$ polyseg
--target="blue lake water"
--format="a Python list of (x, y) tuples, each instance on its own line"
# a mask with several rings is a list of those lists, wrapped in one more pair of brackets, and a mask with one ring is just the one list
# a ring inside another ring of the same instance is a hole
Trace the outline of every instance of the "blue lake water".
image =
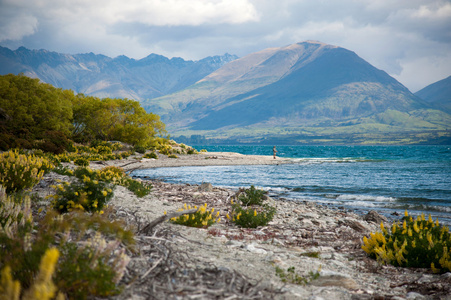
[[(277, 146), (278, 156), (293, 159), (293, 164), (245, 166), (220, 166), (161, 168), (134, 171), (133, 176), (147, 176), (169, 182), (197, 184), (208, 182), (216, 186), (232, 188), (255, 186), (267, 190), (272, 197), (281, 197), (298, 201), (313, 201), (324, 205), (342, 206), (360, 213), (365, 213), (370, 210), (375, 210), (387, 216), (395, 212), (402, 214), (406, 209), (413, 215), (424, 213), (429, 214), (447, 224), (451, 224), (451, 146)], [(245, 154), (272, 155), (272, 146), (253, 146), (247, 145), (225, 146), (202, 146), (193, 146), (198, 150), (205, 149), (211, 152), (235, 152)]]

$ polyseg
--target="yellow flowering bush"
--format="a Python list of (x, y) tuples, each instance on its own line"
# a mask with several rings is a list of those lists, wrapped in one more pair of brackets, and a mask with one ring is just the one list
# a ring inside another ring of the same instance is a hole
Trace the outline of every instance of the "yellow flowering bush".
[[(56, 294), (57, 288), (52, 279), (59, 256), (59, 251), (55, 248), (51, 248), (46, 250), (41, 260), (38, 275), (29, 289), (24, 292), (22, 299), (48, 300), (53, 299)], [(0, 275), (0, 299), (20, 299), (21, 287), (19, 280), (13, 280), (10, 266), (5, 266)], [(64, 296), (59, 292), (57, 299), (63, 300)]]
[(171, 218), (170, 221), (173, 223), (181, 225), (190, 226), (188, 227), (206, 228), (210, 226), (215, 223), (220, 221), (219, 214), (220, 214), (218, 210), (215, 214), (215, 209), (207, 210), (207, 202), (205, 205), (198, 207), (196, 206), (192, 207), (185, 203), (183, 208), (182, 208), (177, 211), (181, 211), (193, 209), (197, 209), (196, 213), (182, 215), (178, 217)]
[(264, 197), (265, 191), (257, 189), (252, 185), (249, 189), (241, 189), (237, 196), (231, 198), (231, 204), (232, 207), (230, 215), (227, 213), (227, 218), (240, 227), (249, 228), (254, 228), (267, 225), (273, 218), (276, 212), (276, 208), (264, 203)]
[(276, 212), (276, 208), (266, 204), (256, 207), (244, 207), (237, 203), (232, 203), (232, 208), (231, 217), (229, 214), (227, 215), (230, 220), (237, 225), (244, 228), (255, 228), (259, 226), (264, 226), (268, 224), (273, 218)]
[(20, 154), (18, 150), (12, 150), (0, 154), (0, 185), (3, 185), (6, 189), (7, 193), (15, 192), (30, 188), (37, 184), (41, 179), (44, 173), (53, 169), (53, 165), (45, 158), (37, 157), (34, 155)]
[(138, 197), (143, 197), (149, 194), (153, 186), (149, 183), (145, 183), (131, 178), (119, 167), (110, 166), (104, 168), (100, 170), (93, 170), (89, 168), (79, 168), (75, 170), (75, 176), (81, 180), (86, 180), (85, 177), (87, 177), (96, 182), (101, 181), (114, 184), (119, 185), (126, 187), (131, 191)]
[[(124, 248), (120, 245), (133, 243), (133, 233), (126, 229), (124, 222), (117, 221), (110, 221), (109, 217), (100, 214), (90, 215), (78, 212), (62, 215), (53, 210), (49, 210), (45, 216), (36, 220), (34, 226), (32, 214), (29, 210), (29, 201), (25, 198), (15, 197), (16, 203), (21, 209), (23, 217), (20, 221), (16, 221), (16, 226), (9, 226), (10, 230), (0, 230), (0, 270), (3, 270), (3, 277), (0, 281), (0, 300), (4, 293), (20, 292), (20, 285), (26, 287), (37, 286), (29, 289), (30, 294), (24, 294), (23, 299), (48, 299), (45, 295), (50, 295), (51, 289), (49, 278), (53, 277), (56, 286), (71, 299), (86, 299), (90, 295), (103, 297), (115, 294), (120, 291), (118, 283), (122, 276), (129, 261)], [(56, 246), (60, 254), (60, 258), (57, 263), (56, 249), (46, 252)], [(7, 202), (8, 198), (3, 195), (1, 204)], [(15, 282), (9, 275), (13, 274)], [(95, 236), (91, 237), (94, 230)], [(11, 271), (8, 273), (8, 265)]]
[(49, 197), (53, 197), (52, 204), (53, 208), (57, 210), (61, 213), (69, 212), (75, 210), (80, 210), (90, 212), (97, 212), (102, 213), (102, 210), (113, 194), (111, 187), (106, 183), (102, 181), (94, 180), (87, 176), (84, 176), (82, 181), (76, 181), (71, 183), (65, 182), (52, 186), (55, 190), (55, 195)]
[(402, 223), (395, 221), (388, 231), (381, 222), (381, 230), (374, 233), (370, 233), (370, 237), (364, 237), (362, 248), (370, 257), (377, 259), (381, 263), (404, 267), (431, 268), (433, 272), (439, 273), (451, 271), (451, 235), (448, 227), (440, 225), (438, 221), (434, 222), (430, 215), (427, 221), (424, 214), (419, 216), (414, 220), (406, 211)]

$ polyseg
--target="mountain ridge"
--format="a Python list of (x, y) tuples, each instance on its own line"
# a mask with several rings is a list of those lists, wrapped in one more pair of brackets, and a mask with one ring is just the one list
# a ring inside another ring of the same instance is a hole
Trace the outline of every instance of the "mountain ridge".
[(427, 86), (415, 93), (415, 95), (439, 109), (441, 109), (451, 114), (451, 76), (448, 77), (431, 84)]
[(0, 74), (4, 75), (10, 73), (16, 74), (23, 73), (29, 77), (38, 78), (42, 81), (63, 89), (70, 89), (77, 93), (84, 93), (94, 96), (116, 98), (114, 97), (130, 98), (140, 101), (144, 99), (149, 99), (171, 93), (189, 86), (223, 65), (239, 57), (227, 53), (221, 56), (212, 56), (196, 61), (189, 61), (176, 57), (170, 59), (161, 55), (152, 53), (142, 59), (136, 60), (123, 55), (113, 58), (100, 54), (89, 53), (79, 54), (63, 54), (46, 50), (30, 50), (21, 46), (14, 51), (4, 47), (0, 47)]
[(220, 68), (193, 85), (173, 94), (143, 102), (144, 107), (160, 115), (174, 136), (203, 134), (210, 138), (223, 137), (253, 141), (290, 135), (297, 139), (301, 136), (323, 135), (334, 136), (351, 134), (359, 137), (361, 143), (365, 135), (373, 134), (400, 133), (399, 140), (404, 132), (421, 132), (434, 130), (445, 131), (450, 128), (451, 116), (435, 108), (413, 94), (399, 82), (382, 70), (375, 68), (352, 51), (343, 48), (314, 41), (308, 41), (277, 48), (269, 48), (238, 59)]

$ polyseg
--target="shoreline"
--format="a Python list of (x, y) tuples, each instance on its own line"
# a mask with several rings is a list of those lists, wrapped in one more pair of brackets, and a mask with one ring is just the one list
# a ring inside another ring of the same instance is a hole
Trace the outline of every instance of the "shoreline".
[[(184, 205), (201, 205), (205, 203), (221, 212), (221, 221), (207, 229), (190, 228), (165, 222), (159, 225), (157, 230), (169, 230), (177, 233), (170, 240), (173, 251), (185, 253), (190, 257), (186, 263), (189, 268), (203, 268), (210, 266), (243, 274), (251, 282), (265, 284), (270, 291), (279, 291), (270, 297), (261, 297), (266, 299), (434, 299), (434, 293), (428, 295), (435, 286), (447, 286), (451, 292), (451, 273), (440, 275), (432, 274), (430, 270), (401, 268), (379, 265), (375, 260), (368, 258), (361, 248), (362, 237), (379, 229), (381, 219), (368, 217), (348, 211), (304, 201), (293, 201), (286, 199), (269, 199), (271, 205), (276, 206), (277, 210), (274, 220), (266, 226), (255, 229), (242, 229), (228, 222), (225, 216), (230, 208), (229, 197), (234, 194), (233, 190), (214, 186), (204, 189), (201, 185), (168, 183), (160, 180), (149, 180), (153, 186), (151, 194), (139, 199), (123, 187), (115, 187), (115, 195), (111, 203), (119, 215), (129, 216), (129, 222), (136, 223), (138, 218), (145, 223), (153, 220), (167, 212), (175, 211)], [(91, 163), (91, 167), (96, 168), (112, 165), (124, 168), (128, 172), (138, 169), (167, 167), (270, 164), (293, 163), (290, 159), (279, 158), (275, 160), (270, 156), (258, 156), (219, 152), (210, 152), (194, 155), (179, 155), (178, 159), (161, 156), (157, 159), (132, 159)], [(309, 272), (318, 272), (319, 278), (303, 285), (282, 282), (276, 274), (275, 267), (285, 270), (292, 267), (302, 276), (308, 276)], [(132, 282), (124, 292), (114, 299), (141, 299), (146, 290), (144, 282)], [(151, 263), (137, 272), (144, 272), (153, 267)], [(137, 236), (138, 240), (146, 237)], [(439, 299), (450, 299), (446, 296)], [(392, 225), (384, 221), (387, 226)], [(187, 296), (180, 299), (191, 298)]]
[(144, 169), (168, 167), (200, 166), (216, 166), (239, 165), (273, 165), (294, 163), (293, 159), (289, 158), (285, 158), (277, 157), (275, 160), (272, 156), (254, 155), (247, 155), (231, 152), (199, 152), (201, 153), (189, 155), (186, 154), (180, 155), (176, 158), (169, 158), (164, 155), (158, 154), (158, 159), (152, 159), (142, 158), (138, 160), (133, 158), (129, 158), (121, 160), (121, 163), (115, 163), (111, 164), (111, 160), (104, 163), (107, 165), (115, 165), (123, 168), (127, 172), (139, 169)]

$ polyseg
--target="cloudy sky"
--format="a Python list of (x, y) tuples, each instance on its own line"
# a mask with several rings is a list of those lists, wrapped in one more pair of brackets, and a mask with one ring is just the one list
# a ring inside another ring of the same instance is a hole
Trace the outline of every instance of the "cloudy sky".
[(343, 47), (353, 51), (376, 67), (387, 72), (414, 92), (429, 84), (451, 75), (451, 0), (223, 0), (0, 0), (0, 45), (14, 50), (21, 46), (31, 49), (42, 49), (71, 54), (92, 52), (113, 57), (124, 55), (138, 60), (154, 52), (169, 57), (181, 57), (185, 59), (197, 60), (205, 57), (227, 53), (241, 56), (270, 47), (279, 47), (307, 40), (315, 40)]

